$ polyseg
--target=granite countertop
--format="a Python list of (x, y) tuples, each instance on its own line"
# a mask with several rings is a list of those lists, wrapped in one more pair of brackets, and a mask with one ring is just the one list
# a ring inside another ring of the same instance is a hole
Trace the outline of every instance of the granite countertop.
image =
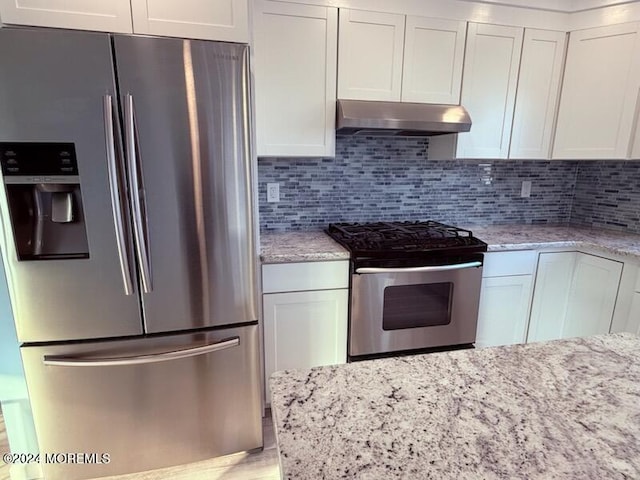
[[(568, 248), (587, 249), (630, 258), (640, 261), (640, 235), (595, 228), (566, 226), (508, 225), (506, 226), (474, 226), (468, 227), (474, 235), (489, 244), (488, 251), (497, 251), (554, 248)], [(349, 252), (322, 231), (297, 231), (295, 232), (271, 233), (263, 234), (261, 240), (261, 260), (265, 263), (278, 263), (349, 259)]]
[(348, 251), (322, 231), (296, 231), (292, 232), (261, 234), (261, 259), (263, 263), (280, 263), (337, 260), (348, 260), (350, 256)]
[(272, 408), (283, 479), (443, 479), (579, 479), (640, 478), (640, 338), (630, 334), (610, 334), (585, 338), (384, 359), (304, 370), (277, 372), (271, 376)]

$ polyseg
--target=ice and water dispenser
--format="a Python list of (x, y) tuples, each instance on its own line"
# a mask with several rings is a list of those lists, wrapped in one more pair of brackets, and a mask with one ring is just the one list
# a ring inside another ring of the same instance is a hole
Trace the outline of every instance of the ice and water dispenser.
[(36, 260), (82, 258), (88, 258), (89, 254), (77, 161), (73, 143), (0, 143), (0, 160), (12, 227), (19, 260)]

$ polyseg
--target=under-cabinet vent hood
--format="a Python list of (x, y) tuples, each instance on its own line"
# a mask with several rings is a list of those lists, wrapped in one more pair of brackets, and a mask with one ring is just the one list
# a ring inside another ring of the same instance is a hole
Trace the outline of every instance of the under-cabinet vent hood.
[(456, 105), (408, 103), (381, 101), (338, 100), (336, 128), (338, 134), (363, 135), (394, 135), (427, 136), (464, 132), (470, 131), (471, 126), (471, 118), (464, 107)]

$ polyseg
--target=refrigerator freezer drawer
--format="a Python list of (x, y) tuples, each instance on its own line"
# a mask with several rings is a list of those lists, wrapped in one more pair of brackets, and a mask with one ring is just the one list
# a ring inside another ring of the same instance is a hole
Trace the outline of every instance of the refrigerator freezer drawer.
[(110, 463), (43, 465), (46, 480), (69, 480), (91, 478), (159, 468), (262, 447), (262, 437), (257, 324), (243, 327), (196, 333), (141, 339), (97, 342), (68, 345), (22, 347), (22, 353), (41, 453), (73, 453), (108, 454)]

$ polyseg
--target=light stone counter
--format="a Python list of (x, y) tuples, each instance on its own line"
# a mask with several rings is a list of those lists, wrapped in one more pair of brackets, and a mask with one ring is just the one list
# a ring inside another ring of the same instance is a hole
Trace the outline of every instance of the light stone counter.
[(271, 377), (272, 409), (283, 478), (301, 480), (378, 479), (582, 479), (640, 478), (640, 338), (629, 334), (611, 334), (587, 338), (392, 358), (298, 371), (277, 372)]
[[(605, 254), (618, 255), (640, 261), (640, 235), (595, 228), (562, 226), (509, 225), (507, 226), (478, 226), (464, 227), (471, 230), (475, 236), (487, 243), (489, 251), (560, 248), (586, 249)], [(295, 232), (273, 233), (263, 234), (261, 241), (261, 258), (264, 263), (279, 263), (349, 259), (349, 252), (322, 231), (297, 231)]]
[(468, 227), (474, 235), (489, 244), (488, 251), (561, 248), (584, 249), (598, 251), (603, 253), (633, 258), (640, 261), (640, 235), (603, 229), (571, 226), (508, 225), (504, 226)]
[(261, 234), (261, 257), (262, 263), (284, 263), (335, 260), (348, 260), (350, 256), (348, 251), (322, 231), (296, 231), (292, 232)]

